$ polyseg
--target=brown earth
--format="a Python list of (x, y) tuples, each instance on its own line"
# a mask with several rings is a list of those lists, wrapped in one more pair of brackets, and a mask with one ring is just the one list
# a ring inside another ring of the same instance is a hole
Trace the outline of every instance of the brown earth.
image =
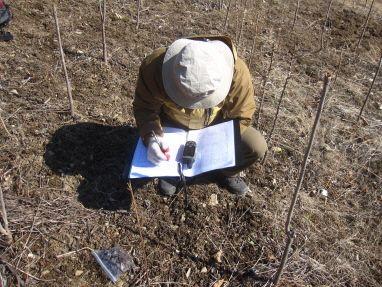
[[(108, 1), (107, 41), (111, 64), (102, 64), (102, 45), (98, 1), (70, 0), (57, 3), (64, 47), (78, 117), (73, 120), (67, 113), (66, 87), (58, 51), (51, 1), (11, 1), (15, 19), (9, 28), (16, 40), (8, 43), (0, 42), (0, 114), (9, 133), (0, 124), (0, 163), (1, 183), (14, 243), (1, 249), (0, 275), (6, 286), (17, 286), (17, 277), (28, 285), (49, 286), (111, 286), (87, 249), (58, 259), (58, 255), (83, 248), (104, 249), (119, 245), (132, 254), (139, 269), (123, 276), (118, 286), (215, 286), (225, 280), (224, 286), (269, 286), (268, 280), (276, 272), (284, 247), (284, 223), (317, 107), (323, 75), (326, 71), (339, 75), (330, 91), (309, 163), (293, 221), (297, 235), (280, 286), (381, 286), (382, 278), (381, 222), (382, 132), (381, 126), (382, 82), (378, 77), (361, 122), (355, 122), (377, 66), (382, 46), (382, 2), (377, 0), (359, 50), (354, 52), (371, 1), (334, 1), (324, 36), (324, 48), (319, 52), (321, 30), (329, 1), (302, 0), (295, 27), (291, 29), (296, 1), (251, 1), (244, 19), (238, 54), (249, 62), (258, 97), (269, 63), (272, 43), (276, 43), (274, 65), (267, 82), (263, 109), (259, 129), (269, 133), (290, 60), (294, 56), (293, 72), (265, 165), (255, 165), (246, 172), (246, 179), (254, 192), (243, 198), (236, 198), (214, 184), (195, 184), (190, 187), (190, 208), (185, 210), (183, 194), (169, 200), (158, 196), (154, 181), (133, 186), (142, 229), (131, 207), (131, 191), (121, 177), (126, 160), (133, 150), (136, 133), (131, 104), (140, 61), (154, 49), (168, 44), (177, 38), (194, 34), (222, 34), (227, 5), (220, 8), (217, 1), (143, 1), (140, 28), (136, 30), (136, 3), (131, 1)], [(232, 1), (227, 33), (238, 40), (244, 1)], [(329, 193), (327, 200), (321, 199), (315, 191), (324, 187)], [(210, 207), (209, 200), (212, 193), (217, 194), (219, 205)], [(222, 250), (222, 262), (215, 262), (212, 255)], [(251, 45), (256, 35), (256, 45), (252, 56)]]

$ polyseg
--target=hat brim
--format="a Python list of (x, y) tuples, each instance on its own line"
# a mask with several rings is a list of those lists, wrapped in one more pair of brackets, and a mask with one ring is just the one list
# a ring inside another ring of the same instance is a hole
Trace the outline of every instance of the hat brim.
[(171, 78), (173, 71), (176, 57), (185, 46), (195, 40), (185, 39), (179, 39), (172, 43), (167, 50), (165, 55), (162, 67), (162, 76), (164, 88), (168, 96), (178, 105), (185, 108), (196, 109), (201, 108), (206, 109), (214, 107), (223, 101), (228, 94), (232, 81), (234, 69), (234, 62), (232, 53), (228, 54), (226, 49), (231, 49), (221, 41), (210, 41), (220, 51), (221, 51), (230, 69), (223, 73), (222, 76), (221, 83), (215, 91), (206, 98), (199, 100), (195, 100), (194, 98), (182, 96), (182, 93)]

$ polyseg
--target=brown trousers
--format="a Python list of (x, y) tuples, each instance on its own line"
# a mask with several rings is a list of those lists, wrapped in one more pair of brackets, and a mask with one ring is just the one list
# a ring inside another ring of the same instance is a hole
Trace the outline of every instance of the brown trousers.
[[(240, 131), (240, 128), (238, 122), (235, 122), (235, 130), (236, 134), (235, 141), (235, 149), (236, 165), (230, 168), (222, 170), (222, 174), (228, 176), (232, 176), (239, 173), (257, 161), (263, 158), (267, 150), (267, 144), (263, 136), (259, 131), (252, 127), (247, 127), (244, 131)], [(169, 119), (163, 117), (162, 122), (164, 126), (168, 126), (180, 128), (185, 128)], [(212, 124), (216, 124), (222, 121), (217, 120)]]

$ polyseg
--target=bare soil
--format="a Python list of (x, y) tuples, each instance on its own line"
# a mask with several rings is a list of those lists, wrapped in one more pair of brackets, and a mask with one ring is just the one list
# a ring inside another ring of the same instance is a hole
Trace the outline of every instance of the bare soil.
[[(102, 63), (102, 37), (98, 1), (72, 0), (57, 2), (66, 61), (73, 88), (73, 95), (78, 116), (74, 119), (69, 116), (65, 85), (52, 13), (52, 1), (11, 1), (15, 18), (8, 29), (14, 34), (14, 42), (0, 42), (0, 114), (5, 126), (0, 123), (0, 184), (3, 191), (14, 243), (1, 247), (0, 279), (4, 286), (112, 286), (87, 249), (62, 257), (58, 255), (84, 248), (104, 249), (118, 245), (130, 252), (139, 268), (122, 276), (117, 286), (268, 286), (280, 262), (285, 242), (284, 223), (317, 107), (324, 73), (331, 72), (334, 78), (308, 165), (307, 171), (292, 223), (297, 235), (280, 286), (381, 286), (382, 278), (381, 218), (382, 150), (382, 80), (378, 77), (362, 118), (357, 124), (356, 119), (378, 64), (382, 45), (382, 1), (376, 0), (360, 49), (354, 52), (371, 1), (334, 1), (325, 30), (323, 49), (319, 51), (321, 30), (329, 1), (302, 0), (293, 32), (292, 25), (296, 1), (251, 1), (243, 18), (244, 1), (233, 1), (226, 32), (223, 27), (228, 3), (219, 8), (218, 1), (143, 1), (140, 28), (136, 29), (136, 1), (107, 1), (107, 40), (110, 64)], [(132, 153), (137, 133), (132, 112), (132, 104), (139, 65), (143, 58), (156, 48), (166, 46), (179, 37), (197, 34), (228, 34), (238, 42), (241, 23), (243, 28), (238, 54), (250, 64), (257, 97), (261, 94), (261, 84), (268, 68), (273, 42), (275, 46), (274, 64), (265, 87), (265, 102), (258, 128), (265, 134), (269, 133), (290, 60), (294, 59), (291, 78), (265, 165), (257, 164), (247, 170), (245, 178), (253, 192), (244, 198), (236, 198), (213, 183), (190, 186), (189, 209), (185, 207), (183, 193), (171, 199), (158, 196), (155, 181), (134, 183), (133, 190), (139, 216), (137, 221), (130, 187), (121, 177), (126, 161)], [(213, 207), (209, 204), (211, 194), (216, 194), (219, 204)], [(329, 191), (325, 200), (316, 192), (320, 187)], [(222, 255), (218, 263), (215, 254), (220, 251)], [(255, 50), (250, 51), (255, 36)]]

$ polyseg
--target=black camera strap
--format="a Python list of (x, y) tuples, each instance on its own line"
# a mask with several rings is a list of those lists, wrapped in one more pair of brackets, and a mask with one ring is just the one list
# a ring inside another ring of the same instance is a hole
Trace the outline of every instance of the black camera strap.
[(180, 179), (178, 184), (177, 187), (177, 192), (181, 192), (184, 191), (184, 197), (185, 207), (187, 210), (189, 206), (188, 195), (188, 188), (186, 183), (186, 179), (183, 173), (183, 167), (182, 163), (178, 162), (178, 171)]

